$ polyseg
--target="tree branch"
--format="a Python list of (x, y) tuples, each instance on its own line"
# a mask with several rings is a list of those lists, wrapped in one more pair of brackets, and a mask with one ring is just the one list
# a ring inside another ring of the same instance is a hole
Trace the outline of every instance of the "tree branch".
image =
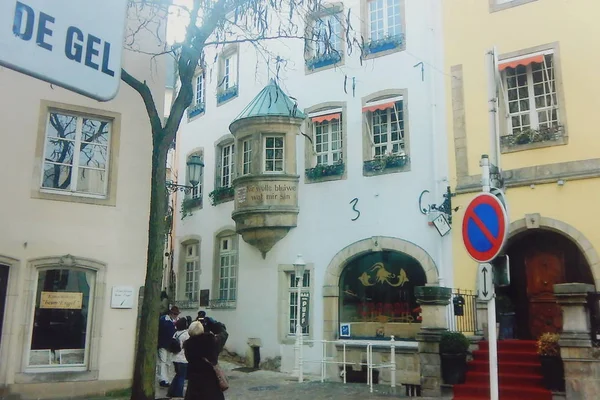
[(162, 123), (159, 115), (150, 89), (145, 82), (141, 82), (132, 76), (123, 68), (121, 71), (121, 78), (125, 83), (138, 92), (143, 99), (150, 122), (153, 136), (162, 130)]

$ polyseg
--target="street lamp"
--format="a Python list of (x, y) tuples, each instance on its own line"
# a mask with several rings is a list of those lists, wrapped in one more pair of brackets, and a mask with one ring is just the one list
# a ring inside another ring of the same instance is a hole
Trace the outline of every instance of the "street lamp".
[(296, 321), (296, 340), (295, 344), (297, 357), (298, 373), (299, 382), (303, 382), (303, 358), (302, 354), (303, 338), (301, 322), (301, 298), (300, 300), (303, 283), (303, 278), (306, 267), (306, 263), (299, 253), (293, 265), (295, 273), (297, 290), (297, 298)]
[(186, 164), (186, 174), (187, 178), (191, 185), (179, 185), (169, 181), (166, 182), (166, 186), (169, 191), (174, 192), (179, 191), (184, 192), (187, 194), (199, 184), (201, 177), (204, 164), (201, 157), (196, 155), (192, 155), (194, 156), (190, 156)]

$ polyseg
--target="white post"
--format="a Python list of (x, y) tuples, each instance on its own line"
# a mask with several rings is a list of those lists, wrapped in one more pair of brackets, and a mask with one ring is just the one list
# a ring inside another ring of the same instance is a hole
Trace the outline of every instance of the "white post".
[(296, 328), (296, 345), (298, 353), (298, 380), (301, 384), (303, 381), (303, 353), (302, 349), (303, 345), (303, 337), (301, 324), (300, 320), (301, 316), (301, 293), (303, 282), (303, 277), (296, 276), (297, 282), (297, 308), (296, 317), (297, 321)]
[(500, 159), (500, 148), (498, 132), (499, 121), (498, 118), (498, 91), (496, 79), (498, 68), (497, 64), (496, 47), (488, 51), (487, 54), (486, 65), (488, 69), (488, 114), (489, 118), (490, 140), (491, 151), (490, 156), (492, 164), (499, 167)]
[(326, 348), (327, 344), (325, 340), (323, 340), (322, 343), (322, 351), (321, 370), (321, 382), (323, 383), (325, 379), (326, 369), (326, 364), (327, 350)]
[(346, 374), (347, 373), (346, 366), (346, 343), (344, 340), (343, 345), (343, 383), (345, 384), (347, 383), (347, 379)]
[(496, 322), (496, 309), (495, 294), (488, 304), (488, 329), (489, 351), (489, 361), (490, 383), (490, 400), (498, 400), (498, 370), (497, 345)]
[(395, 349), (395, 342), (394, 335), (391, 335), (391, 355), (390, 353), (391, 361), (391, 387), (394, 388), (396, 387), (396, 370)]
[(482, 169), (482, 191), (488, 193), (490, 192), (490, 164), (488, 155), (483, 155), (481, 156), (480, 165)]

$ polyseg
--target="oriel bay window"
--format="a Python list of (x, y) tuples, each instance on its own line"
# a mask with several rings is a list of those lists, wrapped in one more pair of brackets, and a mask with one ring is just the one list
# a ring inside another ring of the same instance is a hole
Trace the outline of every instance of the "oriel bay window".
[(499, 64), (499, 69), (502, 77), (501, 82), (501, 94), (502, 100), (501, 107), (504, 107), (506, 120), (505, 132), (501, 136), (502, 145), (519, 145), (557, 140), (563, 137), (563, 129), (560, 119), (559, 98), (557, 93), (555, 60), (553, 50), (544, 51), (502, 60)]
[(92, 116), (86, 116), (64, 111), (50, 110), (45, 131), (45, 141), (41, 181), (41, 188), (45, 190), (66, 195), (73, 195), (103, 198), (107, 195), (108, 182), (109, 154), (112, 124), (110, 120)]
[(33, 368), (53, 367), (51, 368), (67, 367), (71, 370), (85, 370), (88, 363), (89, 346), (91, 339), (91, 312), (93, 305), (95, 282), (96, 275), (93, 271), (75, 268), (57, 268), (55, 269), (42, 269), (38, 271), (32, 334), (28, 360), (28, 367)]
[(367, 254), (352, 260), (344, 269), (340, 278), (340, 311), (339, 319), (341, 324), (349, 324), (351, 336), (355, 338), (364, 338), (387, 337), (393, 335), (397, 338), (414, 338), (420, 327), (420, 309), (414, 294), (414, 287), (426, 285), (426, 274), (417, 260), (403, 253), (391, 251), (382, 251)]

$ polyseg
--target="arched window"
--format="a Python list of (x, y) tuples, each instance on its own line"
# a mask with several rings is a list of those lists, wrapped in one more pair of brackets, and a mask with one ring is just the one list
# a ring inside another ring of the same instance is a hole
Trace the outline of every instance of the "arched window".
[(357, 338), (386, 337), (393, 335), (397, 338), (413, 338), (420, 327), (420, 310), (414, 294), (414, 288), (418, 286), (424, 286), (426, 282), (426, 274), (419, 262), (407, 255), (399, 252), (389, 251), (382, 251), (367, 254), (350, 261), (343, 271), (340, 278), (340, 323), (349, 327), (349, 336)]

